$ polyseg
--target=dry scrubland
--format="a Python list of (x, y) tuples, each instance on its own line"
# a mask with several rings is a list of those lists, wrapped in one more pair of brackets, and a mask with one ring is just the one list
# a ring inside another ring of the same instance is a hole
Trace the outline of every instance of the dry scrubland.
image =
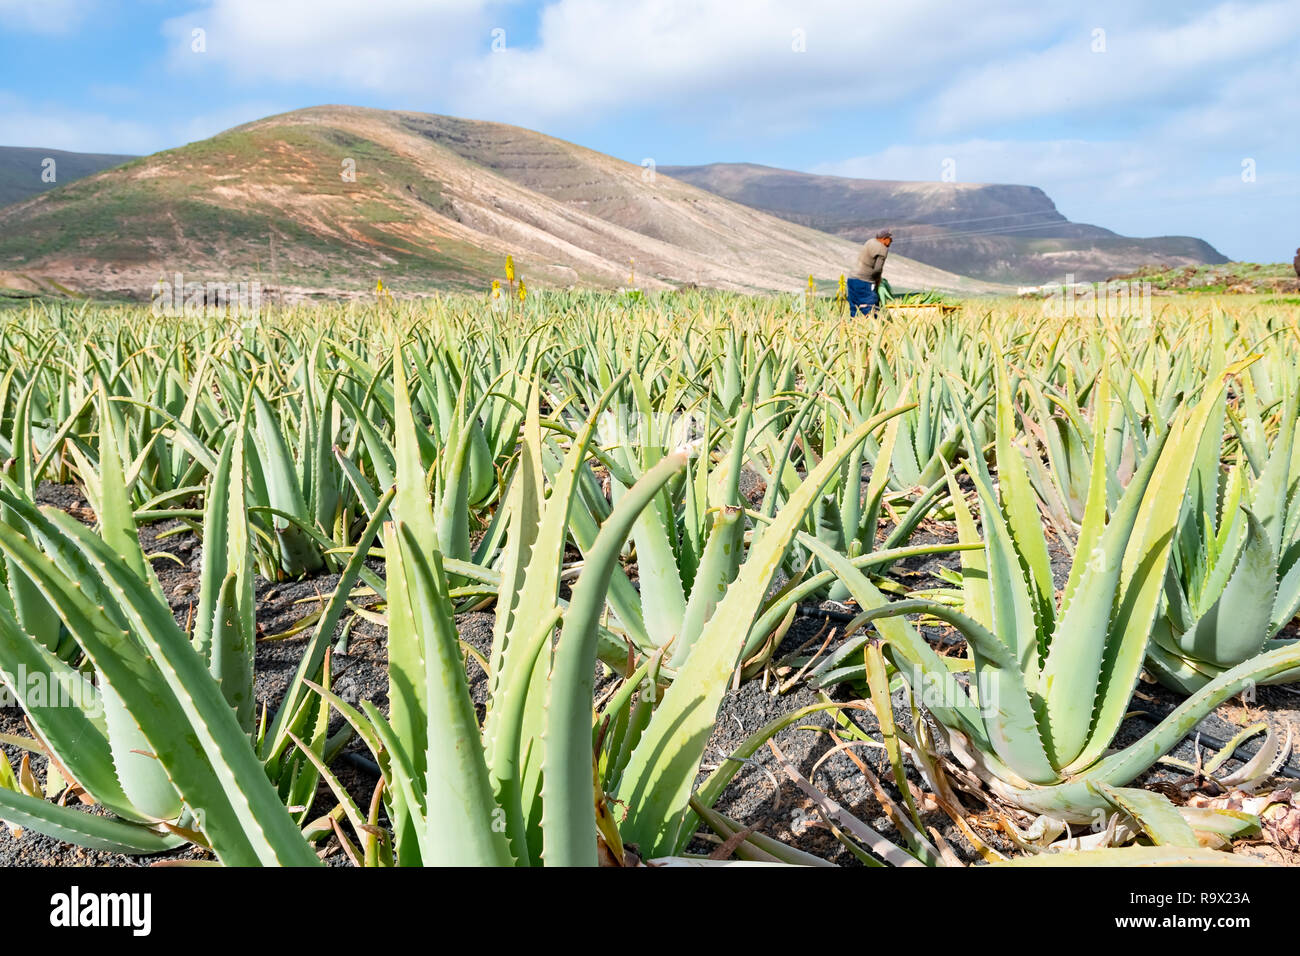
[(476, 297), (263, 313), (258, 320), (154, 316), (146, 309), (28, 305), (0, 313), (0, 576), (0, 669), (12, 690), (0, 716), (0, 853), (20, 862), (110, 861), (157, 854), (238, 864), (614, 864), (710, 857), (806, 863), (871, 860), (894, 864), (1293, 861), (1300, 831), (1288, 746), (1300, 647), (1291, 637), (1300, 596), (1299, 306), (1260, 297), (1159, 299), (1151, 321), (1045, 317), (1038, 303), (967, 302), (955, 313), (916, 311), (849, 323), (831, 301), (705, 293), (547, 293), (490, 305)]

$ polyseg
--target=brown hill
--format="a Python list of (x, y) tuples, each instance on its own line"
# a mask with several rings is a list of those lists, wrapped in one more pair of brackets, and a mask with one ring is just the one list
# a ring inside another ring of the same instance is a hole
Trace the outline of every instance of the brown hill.
[(702, 166), (666, 166), (661, 172), (724, 197), (797, 223), (861, 242), (886, 225), (894, 230), (896, 251), (940, 269), (997, 282), (1026, 283), (1061, 281), (1068, 272), (1081, 281), (1094, 281), (1147, 266), (1166, 268), (1227, 262), (1226, 258), (1206, 242), (1190, 237), (1129, 238), (1097, 226), (1070, 222), (1040, 188), (1020, 185), (874, 180), (812, 174), (742, 163), (721, 163)]

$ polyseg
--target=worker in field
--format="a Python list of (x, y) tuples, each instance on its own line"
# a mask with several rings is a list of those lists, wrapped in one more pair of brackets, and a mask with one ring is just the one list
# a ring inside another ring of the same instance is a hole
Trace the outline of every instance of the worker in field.
[(1298, 278), (1300, 278), (1300, 247), (1296, 251), (1296, 255), (1293, 261), (1293, 265)]
[(864, 244), (850, 278), (846, 281), (846, 291), (850, 309), (850, 316), (871, 314), (879, 304), (879, 286), (892, 238), (891, 230), (883, 229)]

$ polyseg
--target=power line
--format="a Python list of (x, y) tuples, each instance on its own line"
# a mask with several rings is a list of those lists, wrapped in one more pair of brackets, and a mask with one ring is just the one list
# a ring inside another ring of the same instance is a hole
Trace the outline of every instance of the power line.
[(1057, 215), (1059, 219), (1050, 222), (1069, 222), (1066, 218), (1056, 210), (1049, 211), (1045, 210), (1038, 210), (1029, 212), (1013, 213), (990, 216), (938, 222), (932, 222), (928, 221), (914, 224), (916, 225), (933, 226), (940, 227), (944, 226), (1011, 218), (1039, 215)]
[[(1016, 226), (1010, 226), (980, 230), (955, 231), (950, 234), (938, 234), (915, 237), (909, 236), (904, 237), (906, 242), (921, 242), (989, 235), (993, 236), (1035, 230), (1041, 230), (1057, 223), (1047, 223), (1027, 224)], [(1089, 238), (1087, 237), (1045, 236), (1042, 238)], [(1085, 225), (1062, 220), (1061, 225)], [(937, 227), (943, 225), (927, 223), (923, 225)], [(1092, 237), (1096, 238), (1112, 238), (1110, 237)], [(1114, 238), (1130, 238), (1117, 236)]]

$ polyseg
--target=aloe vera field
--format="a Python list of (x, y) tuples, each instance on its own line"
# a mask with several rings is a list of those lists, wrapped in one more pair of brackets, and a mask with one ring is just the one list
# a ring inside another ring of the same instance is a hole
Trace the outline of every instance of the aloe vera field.
[(1261, 296), (1162, 296), (1152, 317), (1050, 316), (1037, 300), (967, 299), (954, 306), (890, 303), (868, 322), (828, 295), (564, 291), (398, 301), (382, 293), (364, 301), (264, 310), (258, 318), (156, 314), (145, 307), (33, 301), (0, 311), (0, 752), (0, 857), (12, 864), (218, 863), (229, 866), (594, 866), (768, 864), (923, 866), (1296, 863), (1300, 858), (1300, 763), (1291, 756), (1300, 677), (1300, 304)]

